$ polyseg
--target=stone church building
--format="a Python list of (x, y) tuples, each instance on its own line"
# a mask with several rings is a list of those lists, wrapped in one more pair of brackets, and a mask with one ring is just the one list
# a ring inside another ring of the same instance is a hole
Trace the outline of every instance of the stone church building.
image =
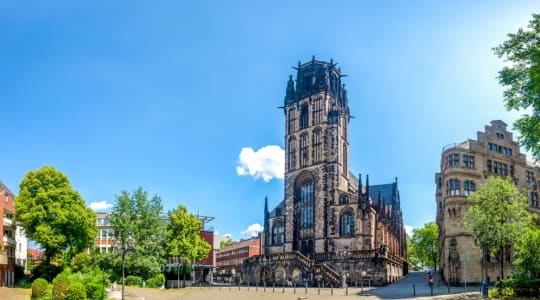
[(350, 115), (347, 92), (341, 81), (343, 76), (333, 61), (327, 62), (316, 60), (314, 56), (311, 61), (297, 65), (296, 83), (290, 75), (287, 85), (283, 107), (285, 115), (285, 158), (286, 162), (284, 200), (270, 211), (266, 199), (264, 214), (263, 255), (250, 258), (244, 262), (244, 281), (248, 284), (282, 284), (286, 282), (335, 285), (369, 283), (379, 285), (389, 283), (401, 278), (407, 269), (406, 258), (406, 243), (397, 178), (390, 184), (370, 185), (369, 176), (365, 176), (365, 184), (349, 170), (349, 127)]

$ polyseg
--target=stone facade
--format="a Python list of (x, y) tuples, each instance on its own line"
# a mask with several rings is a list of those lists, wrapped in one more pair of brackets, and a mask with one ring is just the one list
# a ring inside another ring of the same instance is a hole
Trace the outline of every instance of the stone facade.
[(292, 77), (288, 81), (283, 109), (285, 114), (285, 158), (286, 162), (284, 200), (270, 212), (265, 204), (264, 256), (249, 259), (251, 263), (244, 264), (245, 268), (251, 268), (250, 273), (254, 282), (282, 281), (286, 279), (314, 282), (320, 280), (335, 284), (364, 280), (384, 284), (400, 278), (403, 274), (406, 263), (406, 246), (397, 180), (393, 183), (370, 186), (366, 175), (366, 185), (362, 184), (361, 176), (357, 177), (349, 171), (349, 145), (348, 140), (350, 115), (347, 92), (341, 81), (341, 71), (332, 60), (328, 63), (314, 59), (297, 67), (296, 85)]
[[(464, 231), (459, 225), (462, 218), (469, 205), (467, 197), (470, 193), (478, 189), (479, 185), (486, 182), (490, 176), (511, 176), (519, 189), (527, 189), (531, 211), (540, 215), (540, 208), (538, 204), (538, 188), (539, 168), (522, 153), (518, 143), (513, 140), (512, 132), (507, 131), (507, 125), (498, 119), (485, 126), (485, 132), (477, 132), (477, 140), (468, 140), (461, 143), (448, 145), (442, 149), (440, 172), (435, 174), (436, 188), (437, 222), (439, 229), (440, 269), (445, 280), (453, 284), (460, 284), (464, 282), (478, 283), (482, 281), (482, 263), (480, 247), (475, 246), (471, 232)], [(485, 264), (488, 281), (493, 282), (499, 279), (500, 269), (500, 261), (496, 258), (485, 255)], [(504, 255), (504, 264), (505, 274), (511, 275), (512, 265), (512, 249), (509, 248)]]

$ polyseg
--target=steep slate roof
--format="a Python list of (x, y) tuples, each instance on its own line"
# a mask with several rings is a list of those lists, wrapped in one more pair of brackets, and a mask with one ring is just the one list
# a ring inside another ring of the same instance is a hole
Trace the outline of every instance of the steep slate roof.
[(379, 204), (379, 193), (380, 191), (380, 196), (382, 200), (384, 196), (384, 204), (389, 205), (391, 205), (395, 196), (396, 190), (397, 188), (396, 183), (389, 183), (391, 184), (370, 185), (369, 190), (370, 196), (372, 200), (372, 202), (374, 206), (378, 206)]

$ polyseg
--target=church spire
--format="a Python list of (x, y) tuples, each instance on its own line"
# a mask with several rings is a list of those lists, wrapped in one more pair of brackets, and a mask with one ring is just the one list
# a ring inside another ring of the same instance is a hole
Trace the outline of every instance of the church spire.
[(270, 244), (270, 239), (269, 241), (270, 236), (269, 225), (269, 220), (268, 203), (268, 199), (266, 195), (265, 199), (264, 216), (264, 226), (263, 230), (264, 238), (264, 254), (267, 254), (267, 248)]
[(295, 98), (295, 93), (296, 95), (294, 84), (294, 80), (292, 79), (292, 75), (290, 75), (287, 85), (285, 100), (285, 104), (292, 103), (290, 102), (294, 102)]

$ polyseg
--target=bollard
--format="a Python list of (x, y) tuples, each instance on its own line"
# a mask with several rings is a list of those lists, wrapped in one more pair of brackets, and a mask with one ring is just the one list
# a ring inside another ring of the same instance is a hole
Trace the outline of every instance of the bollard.
[(202, 289), (202, 283), (200, 281), (199, 284), (200, 289)]
[(348, 295), (348, 285), (346, 285), (346, 295)]
[(307, 291), (308, 285), (306, 281), (305, 286), (305, 294), (307, 294)]
[(258, 283), (256, 283), (256, 293), (258, 290)]
[(448, 294), (450, 294), (450, 287), (448, 282), (447, 284)]
[(413, 286), (413, 296), (416, 296), (415, 285), (414, 283)]
[(318, 295), (320, 295), (320, 285), (319, 283), (318, 290)]
[(240, 292), (240, 285), (238, 285), (238, 289)]
[(295, 284), (294, 282), (293, 287), (294, 294), (296, 294), (296, 282)]
[(266, 292), (266, 282), (264, 282), (264, 286), (263, 291)]
[(285, 291), (285, 283), (283, 283), (282, 288), (282, 293), (286, 292)]
[(333, 295), (333, 284), (331, 284), (331, 295)]
[(357, 280), (355, 280), (355, 288), (358, 288)]
[(272, 293), (275, 293), (275, 283), (274, 281), (272, 289)]
[(229, 285), (229, 291), (231, 291), (231, 285)]

